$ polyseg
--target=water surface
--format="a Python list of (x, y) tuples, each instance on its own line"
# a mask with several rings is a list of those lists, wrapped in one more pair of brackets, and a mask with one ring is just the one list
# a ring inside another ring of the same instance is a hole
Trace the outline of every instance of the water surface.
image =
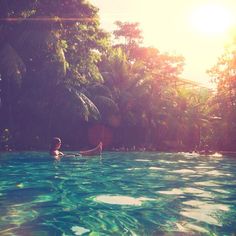
[(55, 161), (45, 153), (33, 152), (11, 153), (0, 154), (0, 235), (40, 236), (107, 235), (234, 235), (236, 231), (236, 159), (227, 157), (209, 157), (186, 153), (113, 153), (104, 152), (102, 157), (84, 158), (64, 158), (60, 161)]

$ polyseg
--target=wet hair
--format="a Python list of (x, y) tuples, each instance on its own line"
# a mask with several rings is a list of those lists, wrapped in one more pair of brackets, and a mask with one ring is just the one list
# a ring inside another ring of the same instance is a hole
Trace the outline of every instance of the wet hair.
[(51, 142), (51, 145), (50, 150), (54, 150), (55, 149), (57, 145), (61, 143), (61, 139), (57, 137), (54, 137)]

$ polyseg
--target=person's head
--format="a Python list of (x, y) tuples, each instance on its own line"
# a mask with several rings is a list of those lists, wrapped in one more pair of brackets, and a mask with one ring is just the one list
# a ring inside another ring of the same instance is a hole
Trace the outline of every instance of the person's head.
[(55, 137), (52, 139), (51, 146), (51, 150), (56, 150), (60, 149), (61, 145), (61, 139), (57, 137)]

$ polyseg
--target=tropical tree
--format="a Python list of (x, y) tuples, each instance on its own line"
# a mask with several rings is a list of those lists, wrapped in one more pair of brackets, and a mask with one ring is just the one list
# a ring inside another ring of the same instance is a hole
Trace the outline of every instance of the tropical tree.
[(113, 34), (117, 43), (115, 43), (115, 46), (118, 47), (122, 47), (126, 54), (130, 57), (131, 57), (132, 51), (136, 49), (141, 44), (143, 39), (142, 32), (139, 27), (139, 23), (135, 22), (135, 23), (116, 21), (115, 24), (117, 27), (117, 29), (113, 31)]
[(32, 136), (49, 136), (66, 120), (72, 126), (77, 124), (74, 120), (88, 121), (89, 117), (99, 119), (99, 111), (93, 102), (85, 95), (84, 91), (88, 84), (94, 81), (102, 80), (97, 64), (103, 51), (108, 45), (108, 36), (104, 31), (99, 28), (98, 9), (86, 2), (81, 0), (74, 0), (66, 1), (58, 0), (54, 1), (40, 0), (30, 1), (26, 0), (22, 2), (1, 0), (0, 18), (2, 22), (1, 26), (0, 51), (1, 98), (2, 108), (1, 123), (3, 127), (10, 127), (9, 123), (13, 118), (20, 123), (14, 122), (14, 126), (18, 128), (18, 132), (28, 132), (28, 136), (31, 141)]
[(211, 101), (212, 109), (212, 117), (218, 117), (221, 119), (217, 119), (218, 126), (214, 131), (214, 136), (218, 136), (217, 145), (216, 143), (218, 149), (229, 149), (234, 150), (234, 144), (236, 140), (236, 88), (236, 39), (233, 39), (231, 43), (226, 47), (224, 52), (222, 56), (218, 58), (216, 65), (211, 68), (209, 72), (215, 82), (217, 82), (217, 92), (215, 96)]
[[(139, 38), (141, 30), (137, 30), (137, 24), (120, 23), (119, 28), (115, 33), (117, 37), (129, 37), (124, 44), (120, 43), (113, 46), (113, 51), (108, 54), (104, 59), (101, 68), (105, 82), (112, 92), (115, 100), (119, 107), (121, 123), (119, 129), (119, 134), (120, 140), (124, 140), (127, 145), (135, 144), (143, 145), (156, 144), (160, 145), (160, 136), (156, 135), (162, 130), (165, 123), (163, 119), (165, 111), (167, 96), (165, 96), (166, 91), (171, 90), (171, 86), (181, 72), (183, 64), (183, 59), (182, 57), (165, 54), (161, 54), (157, 49), (141, 47), (136, 39)], [(133, 42), (132, 45), (128, 42)]]

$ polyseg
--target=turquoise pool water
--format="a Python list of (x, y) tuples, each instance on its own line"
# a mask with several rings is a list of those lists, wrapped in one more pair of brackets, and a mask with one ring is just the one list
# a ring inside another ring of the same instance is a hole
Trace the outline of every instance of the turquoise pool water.
[(84, 158), (64, 158), (59, 162), (54, 160), (45, 153), (33, 152), (0, 154), (0, 235), (40, 236), (105, 235), (229, 235), (235, 235), (236, 231), (236, 159), (216, 156), (212, 157), (201, 156), (185, 153), (111, 153), (105, 152), (102, 157)]

